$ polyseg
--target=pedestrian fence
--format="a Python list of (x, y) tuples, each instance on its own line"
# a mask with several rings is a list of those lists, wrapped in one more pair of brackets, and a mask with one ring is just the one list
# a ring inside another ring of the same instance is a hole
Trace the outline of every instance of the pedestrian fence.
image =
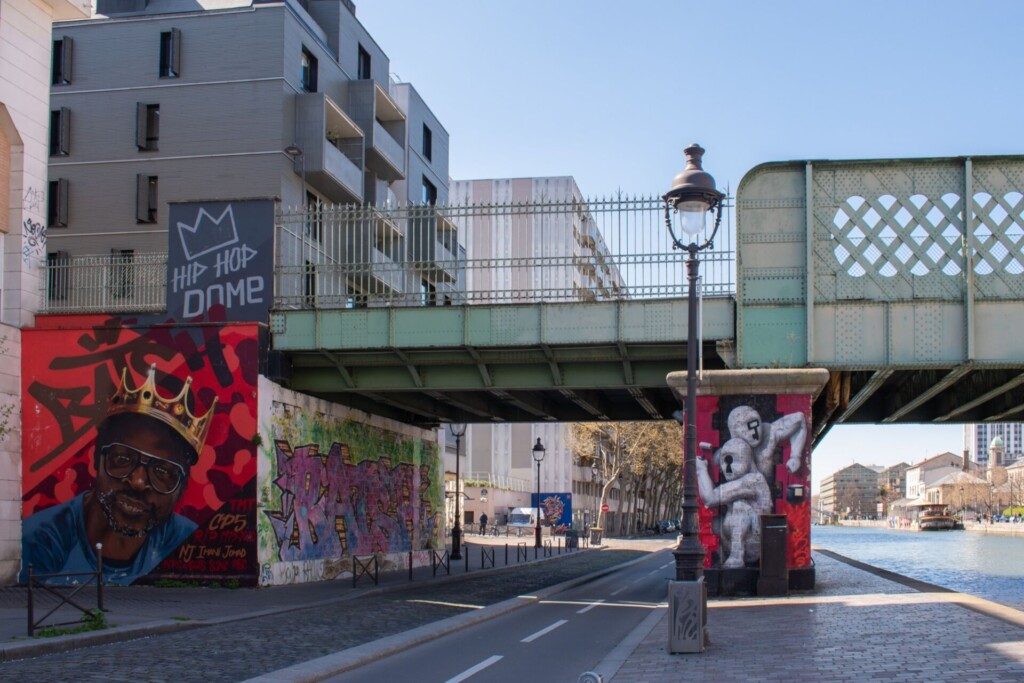
[(480, 549), (480, 566), (481, 570), (485, 569), (489, 567), (494, 568), (495, 566), (495, 552), (493, 547), (488, 548), (482, 547)]
[(439, 569), (444, 568), (446, 575), (450, 575), (450, 558), (449, 551), (445, 550), (440, 552), (436, 550), (431, 550), (431, 557), (432, 575), (436, 577)]
[(379, 565), (376, 553), (375, 554), (363, 559), (353, 555), (352, 584), (354, 589), (361, 577), (366, 576), (370, 577), (374, 585), (378, 585), (379, 581)]
[[(45, 624), (46, 628), (60, 626), (81, 625), (82, 621), (105, 611), (103, 596), (104, 581), (103, 572), (102, 543), (97, 543), (95, 547), (97, 561), (95, 570), (90, 572), (36, 573), (30, 563), (27, 568), (27, 632), (29, 637), (33, 637), (37, 629), (43, 627), (45, 621), (66, 604), (82, 615), (78, 620)], [(36, 619), (36, 606), (41, 596), (57, 598), (57, 604), (41, 617)], [(96, 608), (87, 607), (80, 601), (79, 594), (89, 586), (94, 586), (96, 590)], [(83, 577), (82, 581), (78, 582), (78, 577)]]
[(527, 551), (527, 545), (524, 541), (517, 544), (517, 562), (524, 562), (528, 560)]
[(552, 543), (550, 539), (546, 539), (543, 543), (543, 557), (551, 557), (553, 554), (553, 550)]

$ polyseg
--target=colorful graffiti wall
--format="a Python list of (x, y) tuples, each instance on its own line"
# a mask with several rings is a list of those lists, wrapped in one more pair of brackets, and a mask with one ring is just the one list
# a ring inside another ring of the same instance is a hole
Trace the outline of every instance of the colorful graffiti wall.
[[(410, 551), (423, 551), (441, 546), (443, 503), (442, 471), (436, 433), (372, 416), (284, 389), (261, 377), (260, 402), (262, 445), (259, 466), (259, 531), (260, 581), (263, 585), (331, 579), (350, 571), (352, 556), (376, 554), (385, 566), (404, 565)], [(427, 563), (426, 554), (420, 552), (414, 559), (415, 564)]]
[[(258, 575), (255, 499), (256, 479), (257, 392), (262, 329), (256, 324), (158, 325), (129, 326), (117, 318), (70, 316), (38, 319), (37, 328), (23, 331), (22, 380), (23, 420), (22, 447), (23, 581), (30, 563), (37, 574), (95, 571), (99, 542), (108, 583), (123, 585), (166, 578), (255, 583)], [(67, 576), (53, 581), (73, 583), (79, 579)]]
[[(543, 526), (552, 526), (556, 532), (563, 532), (572, 526), (572, 493), (545, 493), (541, 492), (540, 497), (540, 503), (542, 522)], [(532, 493), (531, 498), (531, 507), (537, 508), (537, 493)]]
[(697, 442), (706, 445), (698, 451), (697, 483), (701, 500), (700, 517), (700, 538), (707, 551), (706, 568), (757, 567), (760, 556), (760, 535), (759, 518), (760, 514), (785, 514), (788, 525), (787, 559), (790, 569), (810, 567), (810, 442), (808, 438), (812, 398), (808, 395), (771, 395), (698, 396)]

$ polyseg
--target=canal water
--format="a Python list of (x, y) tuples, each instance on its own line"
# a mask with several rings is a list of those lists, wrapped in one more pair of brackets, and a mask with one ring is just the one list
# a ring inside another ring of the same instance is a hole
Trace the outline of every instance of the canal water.
[(991, 600), (1024, 610), (1024, 537), (1001, 536), (962, 531), (923, 532), (883, 529), (829, 526), (813, 526), (812, 531), (812, 544), (863, 562), (907, 576)]

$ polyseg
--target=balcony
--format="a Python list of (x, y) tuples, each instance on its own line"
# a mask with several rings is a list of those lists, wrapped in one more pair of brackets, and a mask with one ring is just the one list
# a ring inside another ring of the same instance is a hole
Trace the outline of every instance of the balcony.
[(346, 270), (351, 288), (364, 295), (368, 300), (387, 299), (404, 291), (404, 281), (406, 270), (402, 263), (404, 252), (404, 237), (398, 225), (391, 216), (373, 207), (360, 207), (347, 212), (339, 223), (345, 227), (347, 243), (346, 250)]
[(360, 203), (363, 197), (363, 131), (333, 100), (323, 93), (297, 94), (298, 139), (297, 143), (304, 153), (302, 161), (296, 165), (296, 172), (302, 174), (304, 169), (306, 181), (330, 200), (337, 203)]
[(406, 127), (406, 116), (398, 105), (381, 85), (371, 79), (351, 82), (348, 89), (349, 104), (355, 120), (365, 132), (366, 166), (381, 178), (390, 182), (403, 179), (405, 175), (405, 156), (404, 143)]
[(416, 269), (427, 275), (436, 282), (452, 283), (459, 279), (459, 264), (456, 254), (460, 252), (456, 226), (432, 206), (416, 207), (410, 211), (409, 223), (412, 256)]

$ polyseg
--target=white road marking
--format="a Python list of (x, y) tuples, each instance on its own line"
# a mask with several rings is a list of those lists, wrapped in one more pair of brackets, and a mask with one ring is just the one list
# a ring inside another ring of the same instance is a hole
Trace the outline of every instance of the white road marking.
[(486, 668), (492, 665), (504, 657), (499, 655), (494, 655), (459, 674), (452, 678), (448, 679), (447, 683), (459, 683), (467, 679)]
[(660, 568), (648, 572), (647, 576), (649, 576), (659, 572), (662, 569)]
[(621, 587), (615, 591), (614, 591), (609, 595), (614, 596), (623, 591), (629, 586), (627, 585)]
[(671, 567), (674, 563), (672, 561), (661, 566), (660, 569), (663, 569)]
[(562, 619), (521, 640), (522, 643), (529, 643), (552, 631), (568, 622), (568, 620)]
[(591, 610), (605, 601), (601, 599), (591, 603), (585, 607), (579, 610), (577, 610), (577, 614), (583, 614)]

